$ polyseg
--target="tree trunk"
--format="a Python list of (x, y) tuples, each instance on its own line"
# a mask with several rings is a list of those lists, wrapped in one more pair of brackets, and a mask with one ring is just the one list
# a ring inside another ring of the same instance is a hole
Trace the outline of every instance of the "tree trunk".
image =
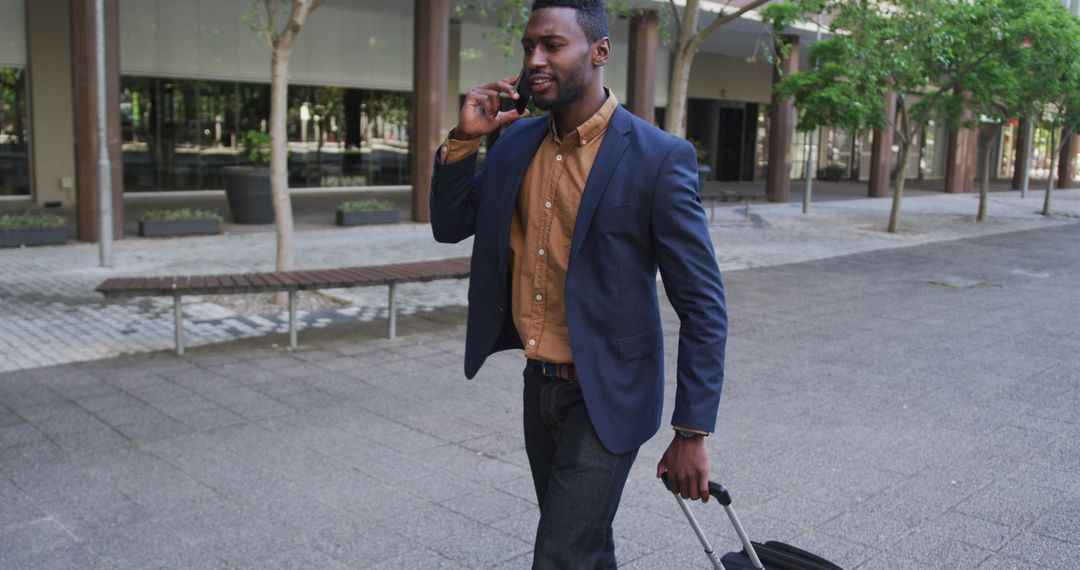
[(898, 159), (897, 170), (893, 199), (888, 228), (889, 233), (898, 233), (899, 218), (903, 192), (906, 178), (906, 167), (910, 145), (909, 141), (911, 137), (905, 136), (901, 139)]
[[(293, 221), (288, 184), (288, 145), (286, 124), (287, 108), (287, 83), (290, 49), (280, 45), (274, 48), (272, 62), (270, 128), (271, 150), (270, 163), (271, 177), (271, 186), (275, 215), (277, 245), (276, 270), (285, 271), (293, 269)], [(285, 303), (286, 293), (277, 293), (274, 302), (281, 304)]]
[(1042, 213), (1045, 216), (1051, 216), (1052, 212), (1051, 208), (1052, 204), (1052, 194), (1054, 189), (1055, 173), (1056, 167), (1061, 145), (1057, 142), (1058, 128), (1054, 127), (1051, 132), (1051, 160), (1047, 185)]
[(984, 222), (986, 218), (988, 197), (991, 173), (991, 152), (993, 141), (1000, 136), (1001, 125), (998, 125), (992, 132), (991, 136), (988, 138), (983, 155), (983, 167), (984, 171), (980, 186), (980, 196), (978, 213), (976, 219), (979, 222)]
[(667, 111), (665, 118), (665, 130), (670, 133), (681, 138), (685, 138), (686, 130), (687, 97), (689, 77), (693, 59), (692, 55), (684, 54), (680, 46), (673, 57), (669, 89)]
[(665, 130), (670, 133), (685, 139), (686, 127), (687, 97), (690, 71), (697, 46), (692, 45), (698, 24), (698, 0), (687, 0), (683, 12), (682, 24), (677, 27), (670, 75), (669, 90), (665, 120)]

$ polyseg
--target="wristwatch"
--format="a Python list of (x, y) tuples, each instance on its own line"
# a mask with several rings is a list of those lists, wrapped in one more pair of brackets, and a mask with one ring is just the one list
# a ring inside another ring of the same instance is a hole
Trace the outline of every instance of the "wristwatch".
[(691, 440), (703, 438), (702, 434), (696, 432), (680, 429), (676, 429), (675, 431), (677, 435), (685, 439)]

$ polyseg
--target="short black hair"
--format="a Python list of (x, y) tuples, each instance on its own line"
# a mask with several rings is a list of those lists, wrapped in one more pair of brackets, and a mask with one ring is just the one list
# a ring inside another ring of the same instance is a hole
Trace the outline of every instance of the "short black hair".
[(604, 0), (533, 0), (532, 11), (547, 8), (563, 7), (572, 8), (577, 11), (576, 20), (590, 42), (594, 42), (609, 35), (608, 23)]

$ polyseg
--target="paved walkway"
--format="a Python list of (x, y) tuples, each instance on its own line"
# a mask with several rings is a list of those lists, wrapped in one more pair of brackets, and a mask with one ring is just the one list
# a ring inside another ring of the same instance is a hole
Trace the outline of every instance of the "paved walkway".
[[(171, 298), (104, 300), (92, 289), (105, 278), (119, 276), (263, 271), (273, 268), (274, 240), (267, 232), (172, 239), (129, 238), (116, 243), (116, 268), (97, 268), (97, 245), (85, 244), (0, 251), (0, 367), (0, 372), (168, 349), (173, 345)], [(1080, 189), (1056, 192), (1056, 217), (1048, 219), (1038, 214), (1043, 193), (1033, 191), (1025, 201), (1015, 192), (995, 192), (991, 198), (989, 222), (973, 222), (978, 200), (974, 195), (928, 195), (906, 198), (900, 234), (885, 234), (890, 199), (833, 200), (814, 204), (811, 215), (803, 215), (799, 204), (752, 204), (748, 222), (741, 206), (719, 206), (711, 231), (723, 271), (772, 266), (849, 254), (986, 235), (1080, 223)], [(423, 260), (469, 255), (472, 240), (452, 246), (434, 243), (425, 224), (406, 224), (386, 227), (315, 229), (296, 232), (295, 247), (297, 268), (317, 268)], [(286, 331), (286, 314), (245, 316), (197, 297), (185, 297), (186, 339), (191, 347)], [(300, 313), (301, 343), (308, 329), (386, 318), (386, 290), (382, 288), (328, 291), (344, 303), (343, 307)], [(407, 314), (466, 304), (465, 281), (400, 286), (400, 311)], [(276, 334), (270, 342), (282, 342)]]
[[(0, 568), (527, 568), (537, 515), (520, 434), (520, 353), (498, 354), (471, 383), (461, 378), (464, 309), (452, 306), (405, 318), (399, 341), (380, 340), (382, 323), (363, 323), (306, 333), (303, 349), (293, 354), (272, 350), (262, 338), (193, 349), (185, 359), (162, 352), (0, 374)], [(732, 328), (726, 384), (717, 433), (708, 439), (716, 478), (728, 483), (753, 538), (786, 540), (824, 554), (850, 569), (1080, 568), (1080, 266), (1080, 225), (1024, 218), (1030, 208), (1018, 208), (1017, 222), (1043, 225), (1035, 230), (869, 252), (727, 273)], [(655, 463), (670, 437), (666, 429), (642, 448), (616, 522), (618, 551), (623, 568), (647, 570), (708, 567), (675, 503), (653, 478)], [(912, 214), (908, 233), (897, 237), (838, 227), (829, 249), (875, 240), (897, 246), (932, 234)], [(720, 251), (773, 234), (738, 223), (733, 212), (715, 227)], [(724, 550), (735, 548), (734, 535), (715, 503), (698, 507), (705, 526)], [(813, 218), (784, 217), (763, 209), (760, 224), (797, 228), (811, 226)], [(799, 254), (792, 236), (760, 258), (773, 264)], [(665, 349), (675, 353), (677, 318), (664, 306)], [(871, 221), (871, 214), (848, 204), (835, 218)], [(937, 215), (950, 228), (976, 228), (953, 214)], [(994, 204), (997, 217), (1012, 205)]]

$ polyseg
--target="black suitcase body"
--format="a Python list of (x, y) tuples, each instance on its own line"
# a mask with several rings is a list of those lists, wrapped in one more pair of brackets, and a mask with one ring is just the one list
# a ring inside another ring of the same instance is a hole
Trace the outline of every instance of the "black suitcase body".
[[(716, 554), (685, 500), (676, 491), (673, 494), (696, 534), (715, 570), (843, 570), (841, 567), (821, 557), (796, 547), (778, 541), (754, 542), (749, 539), (731, 504), (730, 494), (723, 485), (709, 481), (710, 495), (716, 499), (724, 508), (744, 547), (742, 551), (727, 553), (721, 557)], [(668, 487), (665, 475), (663, 482)]]

